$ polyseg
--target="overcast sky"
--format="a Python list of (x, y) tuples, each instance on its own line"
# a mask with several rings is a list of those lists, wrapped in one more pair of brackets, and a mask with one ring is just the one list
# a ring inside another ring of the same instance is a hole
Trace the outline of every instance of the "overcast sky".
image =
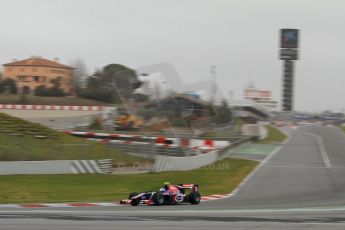
[(134, 68), (165, 62), (174, 66), (181, 77), (187, 84), (210, 79), (210, 65), (217, 65), (217, 82), (227, 96), (227, 91), (233, 91), (236, 99), (242, 99), (243, 89), (250, 81), (254, 81), (257, 87), (261, 89), (272, 90), (274, 99), (280, 101), (282, 62), (278, 60), (279, 28), (300, 28), (300, 60), (296, 61), (295, 82), (295, 106), (296, 110), (321, 111), (327, 109), (342, 111), (345, 107), (345, 1), (341, 0), (282, 0), (141, 0), (26, 0), (0, 0), (1, 9), (0, 18), (0, 63), (10, 62), (12, 58), (23, 59), (35, 54), (49, 59), (59, 57), (62, 62), (67, 64), (79, 57), (83, 60), (91, 73), (98, 68), (110, 63), (119, 63)]

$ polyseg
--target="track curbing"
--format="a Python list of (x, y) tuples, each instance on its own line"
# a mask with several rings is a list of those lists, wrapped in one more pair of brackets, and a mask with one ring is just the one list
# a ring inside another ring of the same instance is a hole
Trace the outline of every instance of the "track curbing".
[[(80, 208), (81, 207), (109, 207), (128, 206), (126, 205), (121, 204), (118, 202), (74, 202), (72, 203), (38, 203), (18, 204), (0, 204), (0, 208), (21, 208), (26, 209), (47, 208), (65, 208), (72, 207), (70, 208), (76, 207)], [(223, 199), (229, 197), (229, 194), (215, 194), (213, 195), (203, 196), (201, 197), (201, 201), (205, 202), (206, 201)]]

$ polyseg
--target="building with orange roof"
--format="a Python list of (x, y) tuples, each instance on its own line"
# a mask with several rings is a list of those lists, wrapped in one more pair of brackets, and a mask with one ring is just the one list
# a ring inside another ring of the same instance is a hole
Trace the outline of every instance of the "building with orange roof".
[(21, 60), (13, 60), (13, 62), (3, 64), (3, 70), (2, 79), (6, 79), (8, 78), (12, 79), (16, 82), (17, 88), (19, 93), (32, 94), (38, 86), (43, 85), (48, 88), (53, 86), (51, 80), (55, 79), (59, 79), (60, 87), (65, 93), (70, 95), (74, 93), (73, 86), (73, 67), (59, 63), (58, 59), (51, 60), (45, 59), (37, 56), (33, 56), (27, 59)]

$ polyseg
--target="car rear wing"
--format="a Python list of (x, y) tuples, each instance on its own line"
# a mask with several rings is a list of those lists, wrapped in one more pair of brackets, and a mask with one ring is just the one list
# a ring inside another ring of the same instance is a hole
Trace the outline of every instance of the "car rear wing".
[(200, 187), (196, 184), (179, 184), (178, 187), (184, 189), (191, 189), (193, 191), (198, 191), (198, 187)]

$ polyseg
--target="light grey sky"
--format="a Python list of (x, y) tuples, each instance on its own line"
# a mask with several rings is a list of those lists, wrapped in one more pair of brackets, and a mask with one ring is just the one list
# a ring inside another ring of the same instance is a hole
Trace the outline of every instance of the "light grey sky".
[(338, 111), (345, 109), (345, 1), (340, 0), (209, 0), (45, 0), (0, 0), (0, 26), (1, 32), (0, 41), (0, 63), (8, 63), (14, 58), (22, 59), (35, 55), (50, 58), (59, 57), (62, 63), (68, 63), (80, 57), (88, 67), (89, 73), (109, 63), (119, 63), (134, 68), (165, 62), (172, 64), (186, 84), (210, 79), (209, 69), (211, 65), (217, 65), (217, 82), (227, 96), (227, 91), (234, 91), (235, 99), (241, 99), (243, 89), (251, 80), (256, 83), (257, 88), (273, 90), (273, 98), (280, 101), (282, 62), (278, 60), (279, 28), (300, 28), (300, 60), (296, 62), (295, 108), (299, 110), (320, 111), (327, 109)]

